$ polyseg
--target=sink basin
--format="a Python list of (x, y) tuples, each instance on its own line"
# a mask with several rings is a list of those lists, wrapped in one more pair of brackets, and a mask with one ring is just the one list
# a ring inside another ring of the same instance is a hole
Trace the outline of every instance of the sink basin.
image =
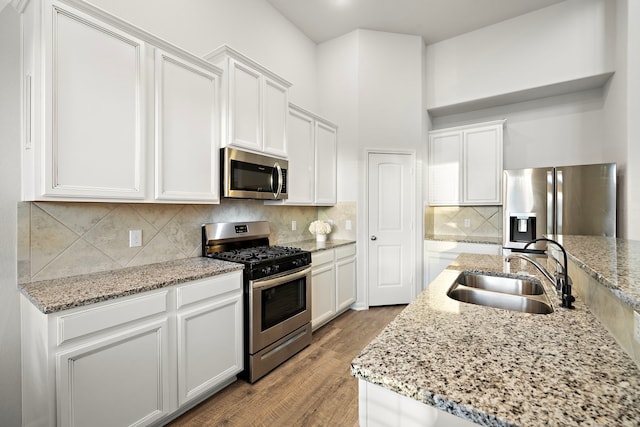
[(495, 276), (471, 272), (462, 272), (447, 292), (448, 297), (461, 302), (520, 312), (542, 314), (548, 314), (554, 311), (552, 306), (544, 291), (541, 283), (535, 279), (531, 280), (514, 277)]
[(536, 279), (531, 280), (518, 277), (508, 277), (491, 275), (472, 272), (462, 272), (455, 282), (468, 287), (482, 289), (490, 291), (499, 292), (517, 295), (544, 295), (544, 290), (542, 284)]

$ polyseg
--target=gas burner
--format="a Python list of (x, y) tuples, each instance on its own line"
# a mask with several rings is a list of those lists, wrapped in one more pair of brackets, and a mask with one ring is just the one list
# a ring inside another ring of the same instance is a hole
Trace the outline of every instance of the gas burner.
[(224, 259), (229, 261), (253, 263), (268, 260), (273, 260), (302, 252), (300, 248), (277, 246), (260, 246), (256, 247), (252, 247), (219, 252), (215, 252), (212, 256), (219, 259)]

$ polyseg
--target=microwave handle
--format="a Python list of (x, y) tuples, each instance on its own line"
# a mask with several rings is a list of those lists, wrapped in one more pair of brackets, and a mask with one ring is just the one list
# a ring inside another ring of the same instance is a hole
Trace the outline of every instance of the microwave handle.
[(276, 163), (275, 161), (274, 167), (277, 171), (278, 176), (277, 189), (275, 193), (274, 192), (274, 197), (277, 198), (280, 194), (282, 190), (283, 180), (282, 169), (277, 161)]

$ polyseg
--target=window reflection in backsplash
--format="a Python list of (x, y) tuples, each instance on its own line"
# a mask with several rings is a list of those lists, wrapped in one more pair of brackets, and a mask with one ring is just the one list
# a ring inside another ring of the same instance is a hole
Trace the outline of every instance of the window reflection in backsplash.
[[(333, 219), (337, 224), (330, 238), (355, 240), (355, 235), (355, 202), (340, 202), (337, 206), (324, 208), (296, 206), (265, 206), (262, 201), (234, 200), (213, 205), (86, 203), (48, 202), (24, 202), (18, 204), (18, 273), (19, 283), (50, 279), (199, 256), (201, 252), (201, 224), (208, 222), (223, 222), (267, 220), (271, 227), (270, 244), (281, 244), (314, 238), (308, 231), (309, 224), (316, 219)], [(142, 230), (143, 243), (141, 247), (129, 248), (129, 230)], [(353, 231), (344, 230), (339, 224), (343, 224), (349, 218), (354, 224)], [(291, 230), (291, 221), (297, 221), (297, 230)]]
[(502, 238), (502, 206), (460, 206), (430, 207), (425, 207), (424, 214), (426, 237), (433, 236), (487, 237), (494, 238)]

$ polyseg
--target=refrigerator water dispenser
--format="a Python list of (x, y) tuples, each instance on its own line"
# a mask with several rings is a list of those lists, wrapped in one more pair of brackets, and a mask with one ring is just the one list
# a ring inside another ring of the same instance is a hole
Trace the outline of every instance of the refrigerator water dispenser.
[(510, 229), (509, 240), (512, 242), (528, 242), (536, 238), (536, 213), (511, 213), (510, 216), (509, 231)]

